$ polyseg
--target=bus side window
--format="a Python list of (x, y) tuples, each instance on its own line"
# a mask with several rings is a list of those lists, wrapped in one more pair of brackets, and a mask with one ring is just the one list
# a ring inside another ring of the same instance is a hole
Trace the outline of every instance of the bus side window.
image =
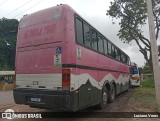
[(119, 49), (115, 48), (115, 56), (116, 60), (119, 60), (119, 55), (118, 50)]
[(127, 64), (127, 57), (122, 51), (121, 57), (121, 61), (126, 64)]
[(98, 50), (100, 53), (104, 53), (104, 45), (102, 37), (99, 35), (97, 35), (98, 43)]
[(131, 65), (131, 62), (129, 56), (128, 59), (128, 65)]
[(128, 56), (127, 59), (127, 65), (130, 65), (130, 60)]
[(81, 19), (80, 21), (77, 17), (76, 19), (76, 39), (78, 43), (83, 45), (84, 44), (83, 37), (83, 29), (82, 24), (83, 26)]
[(125, 63), (123, 62), (125, 62), (124, 58), (124, 54), (125, 53), (121, 52), (121, 62)]
[(124, 63), (127, 64), (127, 57), (128, 56), (124, 55)]
[(117, 54), (119, 55), (115, 56), (118, 58), (116, 59), (120, 61), (121, 52), (120, 49), (117, 49)]
[(84, 40), (85, 46), (89, 47), (90, 48), (91, 48), (90, 35), (90, 30), (89, 26), (84, 23)]
[(112, 46), (112, 53), (111, 51), (112, 55), (112, 58), (115, 58), (115, 48), (113, 44)]
[(104, 39), (103, 38), (104, 42), (104, 48), (105, 52), (104, 50), (106, 56), (108, 53), (108, 42)]
[(97, 43), (98, 45), (97, 41), (98, 43), (97, 38), (97, 32), (92, 29), (91, 32), (91, 41), (92, 49), (96, 51), (97, 51)]
[(108, 42), (108, 55), (111, 56), (112, 52), (111, 48), (111, 44), (112, 43)]

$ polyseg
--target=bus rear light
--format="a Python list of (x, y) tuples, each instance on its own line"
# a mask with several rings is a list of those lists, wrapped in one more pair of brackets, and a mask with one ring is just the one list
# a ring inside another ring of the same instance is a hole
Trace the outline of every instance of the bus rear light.
[(65, 90), (70, 90), (70, 78), (71, 70), (69, 69), (62, 69), (62, 89)]

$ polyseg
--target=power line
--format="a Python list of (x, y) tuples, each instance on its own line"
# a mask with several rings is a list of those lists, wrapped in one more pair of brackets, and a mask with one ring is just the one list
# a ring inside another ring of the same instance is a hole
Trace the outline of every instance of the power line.
[(15, 9), (6, 15), (7, 16), (21, 8), (26, 5), (30, 3), (32, 0), (31, 0), (27, 2)]
[(40, 1), (29, 8), (25, 10), (20, 13), (19, 13), (16, 15), (12, 17), (14, 18), (23, 13), (34, 7), (44, 1), (45, 0), (42, 0)]
[(8, 1), (9, 0), (4, 0), (4, 1), (0, 3), (0, 5), (2, 5)]

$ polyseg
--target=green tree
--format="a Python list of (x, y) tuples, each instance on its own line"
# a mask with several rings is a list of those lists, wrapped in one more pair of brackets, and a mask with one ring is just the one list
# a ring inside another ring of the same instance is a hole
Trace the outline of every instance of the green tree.
[(18, 22), (19, 24), (18, 20), (14, 19), (11, 19), (3, 18), (1, 19), (0, 20), (0, 70), (14, 70), (15, 64), (15, 57), (16, 43), (18, 27)]
[[(146, 24), (147, 16), (147, 12), (146, 1), (144, 0), (114, 0), (111, 4), (109, 10), (107, 11), (107, 15), (111, 16), (113, 18), (120, 19), (119, 26), (120, 24), (120, 30), (118, 31), (118, 35), (121, 40), (125, 43), (130, 43), (131, 41), (135, 41), (139, 48), (139, 51), (143, 54), (144, 58), (149, 65), (152, 71), (153, 70), (151, 54), (151, 49), (150, 40), (144, 35), (144, 31), (142, 29), (145, 24)], [(155, 27), (156, 35), (156, 39), (158, 39), (158, 37), (160, 26), (160, 0), (152, 0), (153, 6), (153, 10)]]
[(144, 67), (143, 68), (143, 72), (144, 74), (148, 74), (152, 73), (152, 72), (147, 62), (146, 62)]

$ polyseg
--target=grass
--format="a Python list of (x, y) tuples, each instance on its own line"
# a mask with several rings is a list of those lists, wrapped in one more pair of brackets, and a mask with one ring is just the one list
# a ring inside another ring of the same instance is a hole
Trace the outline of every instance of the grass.
[(134, 94), (134, 98), (136, 102), (141, 103), (142, 107), (147, 108), (154, 110), (156, 110), (156, 99), (155, 95), (154, 80), (151, 78), (150, 78), (143, 80), (141, 83), (141, 87), (136, 88)]
[(155, 88), (155, 84), (153, 78), (148, 78), (146, 79), (141, 82), (141, 86), (147, 88)]

